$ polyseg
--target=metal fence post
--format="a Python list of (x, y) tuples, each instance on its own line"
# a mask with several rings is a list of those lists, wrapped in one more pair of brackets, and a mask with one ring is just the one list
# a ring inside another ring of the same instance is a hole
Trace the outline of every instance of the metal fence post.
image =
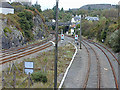
[(2, 88), (4, 88), (4, 71), (2, 71)]
[[(118, 63), (118, 89), (120, 90), (120, 66)], [(118, 58), (119, 63), (120, 63), (120, 53), (119, 51)]]
[(16, 71), (14, 69), (13, 74), (13, 84), (14, 82), (13, 87), (14, 89), (16, 86)]
[(80, 49), (83, 49), (81, 48), (82, 38), (81, 34), (82, 32), (81, 27), (82, 19), (80, 16)]
[(30, 88), (30, 73), (29, 71), (28, 78), (28, 88)]

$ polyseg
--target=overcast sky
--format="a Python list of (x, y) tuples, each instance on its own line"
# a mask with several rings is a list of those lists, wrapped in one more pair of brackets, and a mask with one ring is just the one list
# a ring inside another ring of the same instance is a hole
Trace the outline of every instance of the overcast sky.
[[(91, 4), (118, 4), (118, 3), (120, 0), (59, 0), (59, 8), (63, 8), (62, 7), (66, 10), (68, 10), (70, 8), (79, 8), (84, 5)], [(38, 1), (38, 2), (41, 6), (42, 10), (49, 8), (53, 8), (51, 7), (55, 6), (55, 4), (56, 0), (33, 0), (31, 1), (34, 3), (37, 1)]]

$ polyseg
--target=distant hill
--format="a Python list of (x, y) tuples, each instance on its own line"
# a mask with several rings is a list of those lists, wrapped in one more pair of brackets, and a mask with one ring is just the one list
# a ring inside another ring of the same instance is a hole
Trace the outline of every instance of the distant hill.
[(91, 10), (98, 9), (109, 9), (116, 8), (116, 5), (106, 4), (90, 4), (88, 5), (83, 6), (79, 9)]

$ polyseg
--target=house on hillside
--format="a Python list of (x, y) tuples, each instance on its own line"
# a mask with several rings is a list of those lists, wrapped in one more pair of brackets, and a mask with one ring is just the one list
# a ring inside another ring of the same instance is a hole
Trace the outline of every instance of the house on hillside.
[(14, 14), (14, 8), (7, 2), (2, 2), (2, 4), (0, 4), (0, 13), (7, 15), (8, 14)]
[(74, 23), (80, 22), (81, 16), (80, 15), (78, 16), (77, 14), (76, 16), (72, 18), (71, 22)]
[(71, 34), (72, 36), (75, 32), (75, 29), (78, 24), (80, 24), (81, 16), (82, 15), (77, 16), (79, 15), (74, 16), (76, 17), (72, 16), (73, 18), (71, 20), (72, 25), (70, 25), (71, 29)]
[(86, 20), (91, 21), (99, 21), (99, 18), (97, 17), (93, 17), (87, 16), (89, 17), (85, 17)]
[(69, 26), (71, 27), (71, 29), (70, 33), (71, 31), (71, 35), (73, 35), (74, 34), (76, 25), (74, 24)]

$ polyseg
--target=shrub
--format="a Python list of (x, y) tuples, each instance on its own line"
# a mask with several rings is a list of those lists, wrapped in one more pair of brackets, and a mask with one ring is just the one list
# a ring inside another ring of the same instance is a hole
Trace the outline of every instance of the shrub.
[(5, 33), (8, 32), (8, 33), (12, 33), (12, 30), (7, 27), (6, 27), (3, 29)]
[(119, 37), (119, 35), (118, 30), (113, 33), (111, 35), (108, 42), (109, 44), (115, 52), (119, 52), (120, 50)]
[(32, 78), (35, 82), (41, 82), (46, 83), (47, 82), (47, 78), (46, 74), (40, 71), (38, 72), (34, 72), (36, 73), (31, 74)]

